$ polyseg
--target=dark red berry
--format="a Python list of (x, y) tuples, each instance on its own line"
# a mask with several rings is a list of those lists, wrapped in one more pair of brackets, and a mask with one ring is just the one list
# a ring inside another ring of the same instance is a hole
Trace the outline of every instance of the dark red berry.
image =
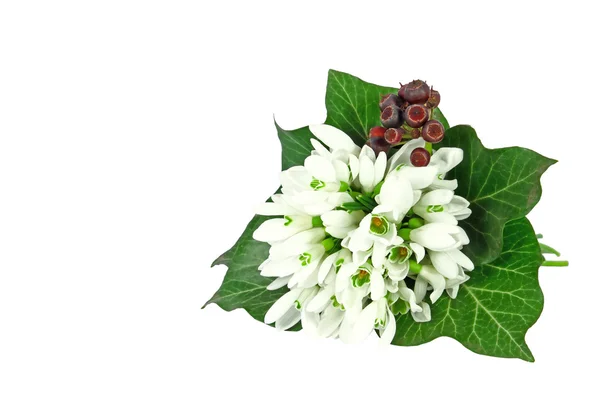
[(416, 139), (420, 137), (421, 135), (421, 129), (416, 128), (411, 131), (411, 137), (414, 139)]
[(375, 138), (371, 138), (367, 141), (367, 145), (373, 149), (376, 155), (377, 155), (381, 152), (385, 152), (386, 153), (388, 152), (390, 148), (390, 144), (386, 142), (385, 138), (381, 138), (373, 137)]
[(401, 86), (398, 92), (398, 97), (403, 100), (405, 100), (404, 96), (405, 94), (406, 89), (406, 85), (403, 85), (400, 83)]
[(372, 138), (377, 138), (375, 137), (382, 138), (385, 136), (386, 128), (384, 127), (378, 126), (370, 129), (369, 133), (369, 137)]
[(423, 81), (419, 80), (415, 80), (406, 85), (402, 86), (403, 92), (402, 98), (412, 104), (423, 104), (429, 99), (430, 95), (430, 89), (428, 85)]
[(400, 103), (398, 96), (395, 94), (386, 94), (388, 95), (383, 95), (379, 104), (380, 109), (383, 110), (387, 107), (391, 105), (398, 106)]
[(390, 128), (385, 131), (384, 139), (392, 146), (393, 146), (401, 142), (403, 137), (406, 132), (403, 128)]
[(404, 112), (404, 118), (406, 122), (410, 127), (414, 128), (418, 128), (424, 125), (428, 118), (428, 111), (423, 105), (419, 104), (411, 104)]
[(418, 167), (423, 167), (428, 165), (429, 164), (431, 155), (430, 154), (427, 150), (421, 147), (422, 148), (415, 148), (412, 152), (410, 156), (410, 160), (413, 166)]
[(441, 98), (440, 95), (441, 94), (437, 91), (432, 89), (431, 92), (430, 96), (425, 105), (426, 107), (430, 108), (434, 108), (438, 106), (439, 106)]
[(392, 105), (387, 107), (382, 111), (381, 116), (381, 121), (383, 126), (387, 128), (396, 127), (401, 126), (401, 111), (396, 105)]
[(434, 120), (430, 120), (423, 125), (422, 132), (422, 136), (425, 141), (432, 143), (437, 143), (443, 140), (445, 132), (443, 125), (438, 121)]

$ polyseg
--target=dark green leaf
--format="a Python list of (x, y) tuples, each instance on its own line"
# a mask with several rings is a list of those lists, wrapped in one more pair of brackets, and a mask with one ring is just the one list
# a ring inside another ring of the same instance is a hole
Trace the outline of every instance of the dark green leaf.
[(418, 345), (442, 336), (452, 337), (474, 352), (498, 357), (519, 358), (528, 361), (535, 361), (525, 341), (525, 333), (535, 322), (541, 313), (543, 305), (543, 297), (538, 281), (538, 270), (543, 260), (535, 233), (526, 217), (507, 223), (504, 232), (504, 244), (501, 255), (492, 262), (477, 267), (470, 273), (471, 279), (462, 285), (455, 300), (443, 295), (432, 307), (432, 321), (425, 323), (417, 323), (408, 315), (398, 317), (396, 334), (393, 343), (399, 345)]
[(266, 290), (266, 286), (271, 283), (272, 279), (261, 276), (257, 267), (268, 257), (269, 243), (258, 242), (252, 238), (252, 234), (257, 227), (269, 217), (255, 216), (250, 222), (241, 236), (233, 247), (215, 260), (212, 265), (226, 264), (228, 268), (222, 285), (205, 306), (211, 303), (217, 304), (227, 312), (237, 308), (244, 308), (253, 317), (258, 320), (263, 321), (267, 310), (287, 289), (282, 289), (271, 291)]
[(275, 121), (275, 123), (278, 135), (282, 148), (282, 170), (286, 170), (291, 167), (299, 165), (303, 165), (305, 158), (308, 157), (313, 149), (310, 139), (315, 138), (308, 127), (304, 127), (290, 131), (282, 129)]
[(505, 223), (511, 220), (525, 216), (538, 202), (542, 193), (540, 178), (547, 168), (557, 162), (528, 149), (517, 147), (494, 149), (488, 149), (483, 146), (474, 129), (463, 124), (449, 129), (442, 143), (444, 147), (458, 147), (464, 149), (464, 160), (448, 174), (448, 179), (458, 179), (458, 188), (455, 193), (470, 201), (473, 214), (461, 224), (472, 242), (465, 248), (465, 252), (476, 265), (493, 260), (498, 256), (502, 247), (502, 233)]

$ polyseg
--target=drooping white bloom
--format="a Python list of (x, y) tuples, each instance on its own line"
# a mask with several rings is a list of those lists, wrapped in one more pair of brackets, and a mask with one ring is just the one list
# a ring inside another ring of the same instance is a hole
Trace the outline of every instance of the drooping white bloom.
[(310, 140), (314, 149), (301, 166), (293, 167), (281, 173), (282, 192), (271, 197), (271, 201), (257, 207), (257, 214), (274, 217), (262, 223), (253, 234), (254, 239), (270, 243), (269, 257), (259, 267), (261, 275), (274, 278), (268, 289), (273, 290), (288, 286), (289, 291), (274, 303), (265, 316), (265, 323), (274, 323), (278, 329), (287, 329), (299, 322), (310, 335), (338, 338), (347, 343), (359, 342), (378, 329), (381, 343), (389, 343), (394, 339), (397, 317), (408, 313), (417, 323), (431, 320), (431, 307), (445, 293), (454, 299), (474, 265), (460, 249), (470, 241), (457, 222), (470, 216), (469, 202), (453, 193), (459, 182), (445, 180), (445, 175), (463, 159), (462, 149), (443, 148), (433, 154), (427, 167), (413, 167), (410, 162), (411, 151), (426, 144), (422, 139), (411, 140), (388, 159), (384, 151), (377, 155), (369, 146), (359, 148), (345, 133), (329, 125), (316, 125), (309, 127), (317, 139)]

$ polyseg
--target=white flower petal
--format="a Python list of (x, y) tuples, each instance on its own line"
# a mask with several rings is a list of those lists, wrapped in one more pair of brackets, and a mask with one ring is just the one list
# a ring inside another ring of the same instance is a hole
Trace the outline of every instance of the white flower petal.
[(438, 273), (435, 269), (430, 266), (424, 265), (419, 273), (419, 277), (423, 277), (425, 279), (430, 283), (433, 288), (433, 292), (430, 296), (432, 303), (435, 303), (443, 293), (446, 288), (446, 281), (443, 276)]
[(409, 265), (408, 261), (401, 263), (393, 263), (388, 260), (386, 260), (385, 264), (388, 271), (389, 278), (393, 279), (395, 281), (401, 281), (405, 279), (408, 274), (409, 270)]
[(370, 279), (371, 287), (370, 285), (371, 291), (371, 298), (374, 302), (380, 299), (386, 294), (385, 283), (380, 271), (377, 269), (373, 269), (371, 272)]
[(430, 223), (440, 223), (450, 225), (457, 225), (458, 221), (453, 215), (445, 211), (437, 212), (428, 212), (426, 206), (416, 206), (412, 209), (416, 214), (420, 216), (426, 221)]
[(379, 242), (374, 242), (373, 246), (373, 250), (371, 258), (372, 263), (375, 268), (379, 268), (382, 266), (385, 259), (389, 251), (389, 247), (384, 244)]
[[(311, 204), (304, 205), (305, 212), (312, 216), (318, 216), (322, 214), (335, 208), (337, 206), (327, 201), (321, 201), (323, 202), (318, 202)], [(327, 194), (326, 192), (318, 192), (320, 193)]]
[(441, 189), (456, 190), (458, 187), (458, 182), (456, 179), (450, 180), (435, 179), (430, 186), (430, 189)]
[(422, 302), (420, 305), (422, 309), (422, 311), (420, 312), (416, 312), (411, 310), (411, 314), (413, 318), (416, 322), (429, 322), (431, 319), (431, 311), (430, 307), (428, 303)]
[(282, 287), (286, 286), (292, 276), (293, 275), (288, 275), (290, 276), (280, 277), (276, 279), (267, 286), (267, 290), (276, 290)]
[(353, 262), (349, 262), (342, 265), (339, 270), (337, 274), (335, 283), (336, 291), (344, 289), (349, 283), (350, 277), (355, 273), (358, 268)]
[(350, 174), (350, 170), (348, 164), (344, 163), (339, 160), (333, 160), (332, 163), (336, 173), (336, 182), (344, 182), (349, 183)]
[(346, 307), (343, 320), (339, 328), (339, 337), (342, 342), (347, 343), (351, 343), (352, 336), (353, 332), (353, 328), (359, 316), (362, 311), (362, 306), (359, 306), (351, 308)]
[(307, 170), (314, 178), (327, 182), (332, 182), (336, 181), (336, 171), (331, 161), (323, 157), (311, 155), (304, 160), (304, 165)]
[(306, 230), (298, 233), (279, 243), (272, 245), (269, 251), (269, 258), (272, 260), (277, 261), (293, 255), (297, 255), (305, 251), (313, 245), (320, 242), (325, 239), (326, 234), (324, 228), (319, 227)]
[(332, 267), (337, 258), (339, 254), (339, 252), (334, 252), (336, 253), (331, 254), (325, 258), (319, 267), (318, 278), (318, 284), (322, 285), (324, 281)]
[(330, 194), (324, 191), (304, 190), (306, 191), (298, 192), (293, 196), (293, 200), (297, 203), (303, 205), (309, 205), (317, 203), (326, 203)]
[(352, 180), (356, 179), (358, 177), (360, 169), (360, 163), (358, 159), (355, 155), (351, 154), (349, 156), (349, 163), (351, 174)]
[(301, 264), (297, 256), (293, 256), (277, 261), (273, 261), (269, 263), (264, 265), (262, 271), (261, 269), (260, 275), (268, 277), (281, 277), (291, 275), (298, 271), (301, 267)]
[(400, 298), (408, 302), (410, 306), (412, 312), (422, 312), (422, 307), (416, 303), (416, 297), (415, 293), (411, 289), (407, 287), (404, 281), (400, 281), (398, 284), (398, 293)]
[(371, 160), (373, 164), (374, 164), (376, 160), (376, 156), (374, 150), (370, 147), (366, 145), (361, 148), (360, 153), (358, 157), (359, 159), (366, 156), (367, 158)]
[(456, 240), (462, 245), (466, 245), (470, 243), (470, 241), (466, 233), (463, 228), (457, 226), (456, 228), (457, 232), (454, 235)]
[(460, 196), (454, 195), (449, 205), (449, 211), (452, 212), (457, 212), (469, 207), (470, 204), (469, 201), (464, 198)]
[(378, 309), (378, 302), (373, 302), (363, 309), (358, 318), (352, 331), (351, 342), (354, 343), (358, 343), (364, 341), (369, 335), (373, 331)]
[(365, 192), (369, 193), (373, 191), (375, 185), (374, 182), (375, 177), (374, 176), (375, 172), (373, 163), (367, 156), (362, 156), (359, 160), (360, 164), (359, 181), (363, 188)]
[(321, 217), (324, 225), (327, 226), (346, 227), (350, 226), (355, 225), (355, 221), (351, 214), (346, 211), (342, 210), (333, 210), (323, 214)]
[(429, 223), (419, 228), (415, 229), (410, 232), (410, 239), (426, 248), (436, 251), (445, 251), (456, 247), (461, 244), (458, 237), (451, 236), (460, 234), (460, 227), (456, 226), (439, 223)]
[(350, 137), (342, 131), (332, 126), (323, 124), (321, 125), (310, 125), (309, 128), (314, 135), (326, 145), (332, 149), (343, 149), (353, 154), (357, 154), (360, 150)]
[(412, 205), (413, 199), (413, 191), (409, 181), (403, 178), (395, 176), (389, 176), (384, 182), (381, 188), (379, 199), (381, 205), (391, 207), (394, 213), (393, 218), (397, 221), (403, 217)]
[(351, 226), (347, 227), (338, 227), (330, 226), (326, 228), (327, 233), (329, 233), (332, 237), (340, 239), (344, 239), (348, 234), (351, 231), (355, 229), (356, 228)]
[(325, 147), (317, 140), (311, 138), (310, 141), (317, 154), (324, 157), (329, 158), (331, 157), (331, 152)]
[(380, 152), (377, 157), (376, 161), (374, 165), (374, 184), (375, 186), (380, 183), (384, 176), (386, 171), (387, 163), (387, 157), (385, 152)]
[(447, 252), (428, 251), (428, 254), (434, 267), (440, 274), (449, 279), (453, 279), (457, 277), (459, 273), (459, 268), (456, 262), (449, 256)]
[(408, 244), (411, 249), (412, 249), (416, 256), (416, 261), (419, 262), (424, 258), (425, 254), (425, 249), (421, 245), (417, 243), (412, 242)]
[(395, 318), (392, 312), (388, 308), (387, 313), (387, 323), (384, 329), (382, 334), (381, 334), (379, 343), (382, 345), (389, 345), (392, 341), (395, 335), (396, 331), (396, 323)]
[(318, 294), (310, 301), (306, 307), (306, 311), (311, 312), (322, 312), (331, 302), (331, 298), (334, 294), (334, 285), (328, 285), (319, 290)]
[(289, 220), (281, 218), (276, 218), (265, 221), (254, 231), (253, 238), (258, 241), (267, 242), (274, 242), (284, 240), (302, 231), (312, 228), (312, 221), (309, 217), (293, 216), (291, 224)]
[(454, 195), (453, 191), (445, 189), (437, 189), (423, 195), (419, 201), (419, 205), (429, 206), (430, 205), (445, 205), (451, 202)]
[(422, 189), (426, 188), (431, 185), (436, 178), (438, 172), (436, 167), (432, 166), (419, 167), (415, 167), (411, 165), (406, 165), (398, 170), (393, 172), (393, 175), (406, 179), (409, 181), (413, 189)]
[(302, 289), (293, 289), (281, 296), (270, 308), (266, 313), (264, 321), (266, 324), (270, 324), (280, 319), (289, 309), (294, 307), (294, 304), (297, 299), (302, 291)]
[(317, 331), (320, 321), (320, 317), (318, 313), (304, 311), (301, 314), (301, 318), (302, 330), (307, 333), (311, 336), (318, 336)]
[(472, 261), (465, 255), (460, 250), (454, 249), (446, 252), (446, 254), (450, 256), (455, 262), (464, 268), (470, 271), (474, 270), (474, 265)]
[(427, 291), (428, 283), (425, 279), (425, 278), (420, 275), (418, 275), (416, 281), (415, 279), (414, 292), (416, 298), (416, 302), (419, 303), (425, 298)]
[(277, 330), (286, 330), (292, 327), (298, 323), (301, 319), (301, 312), (294, 307), (292, 307), (279, 319), (275, 322), (275, 326)]
[(461, 162), (463, 158), (463, 150), (459, 148), (444, 147), (436, 151), (435, 151), (431, 157), (430, 161), (430, 165), (434, 165), (438, 168), (440, 173), (444, 174), (453, 168)]
[(353, 252), (367, 251), (373, 246), (373, 241), (369, 234), (364, 232), (358, 229), (352, 233), (348, 242), (348, 249)]
[(326, 310), (323, 317), (320, 322), (317, 332), (318, 336), (323, 337), (328, 337), (332, 335), (338, 328), (344, 319), (345, 313), (338, 308), (331, 307)]
[[(320, 261), (324, 252), (323, 246), (320, 246), (320, 251), (316, 253), (312, 248), (312, 256), (311, 261), (308, 265), (302, 266), (296, 271), (288, 283), (288, 287), (296, 286), (303, 288), (307, 288), (316, 285), (317, 281), (318, 271), (317, 269), (320, 264)], [(310, 282), (306, 281), (310, 280)]]

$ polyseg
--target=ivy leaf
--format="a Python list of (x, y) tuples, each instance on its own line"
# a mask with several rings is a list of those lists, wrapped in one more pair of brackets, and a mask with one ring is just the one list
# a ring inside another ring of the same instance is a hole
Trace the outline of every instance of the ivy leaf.
[[(256, 215), (250, 222), (234, 246), (215, 260), (211, 266), (225, 264), (228, 269), (221, 286), (213, 296), (204, 306), (214, 302), (227, 312), (239, 308), (243, 308), (254, 318), (262, 322), (266, 313), (273, 303), (287, 291), (286, 287), (273, 291), (265, 289), (274, 279), (261, 276), (258, 267), (268, 256), (270, 244), (257, 241), (252, 238), (253, 232), (265, 221), (272, 217)], [(312, 149), (310, 139), (314, 137), (307, 126), (290, 132), (275, 124), (282, 147), (282, 168), (286, 169), (293, 166), (302, 164), (305, 158), (309, 156)], [(301, 326), (297, 325), (294, 329), (298, 330)]]
[(250, 222), (234, 246), (215, 260), (211, 266), (222, 264), (227, 265), (228, 269), (221, 286), (209, 301), (203, 307), (213, 302), (227, 311), (243, 307), (256, 320), (263, 321), (268, 308), (287, 290), (283, 288), (275, 291), (266, 290), (272, 279), (261, 276), (257, 268), (268, 256), (269, 244), (257, 241), (252, 238), (253, 231), (270, 217), (255, 216)]
[(392, 343), (398, 345), (416, 345), (428, 342), (440, 336), (452, 337), (474, 352), (497, 357), (518, 358), (528, 361), (535, 361), (525, 341), (525, 333), (537, 320), (543, 308), (543, 295), (538, 282), (538, 271), (543, 259), (533, 228), (526, 217), (507, 223), (504, 230), (504, 243), (502, 252), (496, 260), (477, 267), (468, 275), (472, 278), (461, 286), (457, 298), (453, 300), (443, 295), (432, 307), (432, 321), (425, 323), (416, 323), (409, 314), (397, 318), (396, 334)]
[(476, 265), (494, 260), (502, 248), (502, 231), (507, 221), (523, 217), (539, 202), (542, 192), (540, 177), (556, 161), (545, 157), (529, 149), (514, 147), (495, 149), (487, 149), (482, 144), (473, 128), (464, 124), (447, 129), (445, 139), (441, 144), (445, 147), (458, 147), (464, 149), (464, 160), (449, 172), (447, 179), (458, 179), (458, 188), (454, 193), (469, 200), (471, 204), (472, 215), (461, 223), (471, 241), (464, 251)]
[(315, 137), (311, 132), (308, 126), (290, 131), (282, 129), (275, 121), (275, 124), (280, 142), (282, 147), (282, 170), (286, 170), (294, 166), (303, 165), (305, 158), (308, 157), (313, 149), (310, 139)]
[[(398, 88), (380, 86), (366, 82), (349, 74), (333, 70), (329, 70), (326, 94), (327, 119), (324, 123), (337, 127), (349, 135), (358, 146), (363, 146), (368, 137), (369, 130), (375, 126), (381, 126), (379, 103), (382, 95), (398, 92)], [(448, 122), (438, 108), (434, 112), (434, 118), (441, 122), (448, 129)]]

